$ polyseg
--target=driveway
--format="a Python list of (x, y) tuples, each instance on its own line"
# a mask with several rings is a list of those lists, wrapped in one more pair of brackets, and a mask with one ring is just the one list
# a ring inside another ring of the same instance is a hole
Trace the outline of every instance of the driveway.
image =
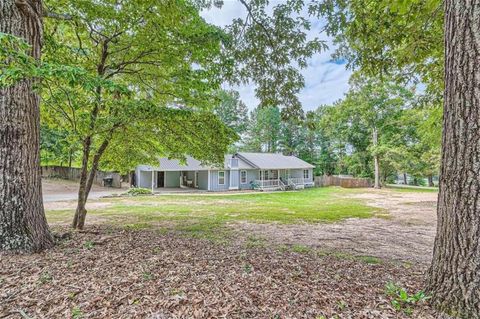
[[(65, 201), (76, 200), (78, 195), (78, 182), (66, 180), (58, 179), (42, 179), (43, 200), (45, 203), (52, 202)], [(111, 195), (116, 194), (120, 194), (126, 192), (127, 188), (111, 188), (94, 185), (89, 195), (89, 199), (97, 199), (102, 197)]]

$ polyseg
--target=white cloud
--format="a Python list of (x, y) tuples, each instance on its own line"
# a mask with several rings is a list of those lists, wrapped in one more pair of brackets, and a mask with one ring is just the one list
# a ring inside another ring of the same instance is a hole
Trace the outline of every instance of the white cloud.
[[(308, 62), (308, 67), (301, 71), (305, 79), (305, 88), (300, 92), (299, 97), (305, 111), (316, 109), (320, 104), (329, 104), (343, 97), (344, 93), (349, 89), (348, 80), (352, 72), (346, 69), (345, 63), (336, 63), (332, 60), (331, 55), (333, 51), (331, 40), (325, 33), (320, 33), (325, 22), (317, 19), (312, 19), (312, 29), (308, 34), (308, 38), (312, 39), (316, 37), (326, 41), (329, 46), (329, 50), (314, 55)], [(246, 16), (246, 10), (240, 2), (235, 0), (225, 0), (222, 8), (220, 9), (213, 7), (209, 10), (204, 10), (201, 14), (207, 22), (220, 26), (225, 26), (231, 23), (233, 19)], [(232, 88), (238, 91), (242, 99), (250, 109), (255, 108), (259, 102), (255, 95), (255, 86), (252, 84), (233, 87)]]

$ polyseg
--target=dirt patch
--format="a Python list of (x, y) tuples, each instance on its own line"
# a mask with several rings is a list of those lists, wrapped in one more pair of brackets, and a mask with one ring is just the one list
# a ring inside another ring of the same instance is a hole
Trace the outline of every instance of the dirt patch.
[(310, 224), (296, 225), (262, 224), (244, 222), (232, 224), (231, 227), (240, 231), (245, 235), (253, 233), (267, 238), (275, 244), (288, 245), (300, 244), (327, 251), (338, 251), (361, 256), (373, 256), (388, 260), (417, 263), (423, 265), (428, 265), (431, 259), (436, 225), (436, 193), (401, 193), (388, 190), (372, 190), (358, 194), (349, 194), (350, 198), (365, 200), (368, 205), (386, 209), (389, 213), (388, 218), (353, 219), (331, 224)]
[[(74, 233), (72, 238), (59, 244), (53, 249), (42, 254), (26, 255), (0, 255), (0, 318), (36, 317), (41, 318), (218, 318), (316, 318), (320, 316), (342, 318), (408, 318), (404, 313), (395, 311), (385, 293), (385, 284), (390, 281), (395, 282), (413, 292), (421, 290), (423, 269), (405, 267), (388, 263), (370, 264), (361, 261), (265, 248), (248, 249), (239, 245), (215, 245), (207, 241), (183, 238), (172, 234), (162, 235), (152, 231), (123, 231), (105, 228), (92, 228), (96, 233)], [(415, 309), (413, 318), (433, 318), (433, 313), (425, 304)]]
[[(59, 179), (46, 178), (42, 178), (42, 192), (44, 203), (47, 204), (51, 202), (64, 202), (71, 201), (77, 199), (78, 193), (78, 182), (74, 181)], [(89, 197), (92, 199), (110, 195), (124, 193), (128, 189), (126, 183), (123, 188), (114, 188), (104, 187), (93, 185)]]

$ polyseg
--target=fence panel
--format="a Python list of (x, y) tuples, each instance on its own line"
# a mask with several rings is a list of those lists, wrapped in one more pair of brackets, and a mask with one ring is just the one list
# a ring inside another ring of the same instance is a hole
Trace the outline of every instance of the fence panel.
[[(80, 179), (81, 172), (81, 168), (74, 168), (58, 166), (41, 166), (42, 177), (47, 178), (58, 178), (77, 181)], [(94, 183), (95, 185), (104, 186), (104, 181), (102, 179), (112, 177), (112, 187), (121, 188), (121, 183), (122, 179), (120, 173), (111, 172), (97, 171), (95, 176)]]
[(334, 186), (338, 186), (346, 188), (352, 188), (371, 187), (372, 185), (370, 179), (366, 178), (343, 177), (339, 176), (331, 175), (325, 175), (323, 176), (315, 176), (315, 186), (318, 187)]

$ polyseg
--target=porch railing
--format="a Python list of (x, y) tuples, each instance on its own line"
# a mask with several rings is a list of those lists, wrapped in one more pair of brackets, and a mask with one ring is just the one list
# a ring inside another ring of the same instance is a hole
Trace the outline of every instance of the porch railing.
[(260, 188), (271, 188), (280, 187), (280, 180), (255, 180), (255, 184)]
[(305, 179), (303, 178), (289, 178), (288, 181), (289, 184), (302, 185), (304, 185), (305, 181)]

